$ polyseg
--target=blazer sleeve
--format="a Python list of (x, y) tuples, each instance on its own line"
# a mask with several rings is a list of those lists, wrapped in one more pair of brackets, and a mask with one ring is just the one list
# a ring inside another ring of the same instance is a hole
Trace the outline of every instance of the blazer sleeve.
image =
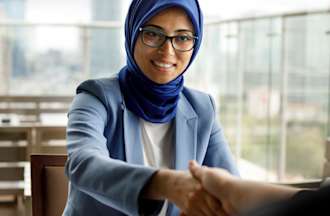
[(76, 95), (72, 105), (68, 114), (67, 139), (68, 147), (68, 160), (66, 166), (66, 173), (72, 185), (102, 203), (116, 209), (129, 215), (139, 215), (139, 195), (144, 186), (156, 170), (152, 168), (129, 164), (120, 160), (110, 158), (106, 143), (107, 141), (103, 134), (108, 117), (107, 110), (102, 102), (93, 95), (83, 92)]
[(205, 159), (204, 157), (203, 165), (209, 166), (212, 167), (220, 167), (225, 169), (231, 173), (232, 174), (238, 176), (239, 174), (235, 161), (231, 152), (227, 141), (226, 140), (222, 129), (218, 123), (216, 119), (215, 105), (213, 100), (211, 96), (209, 96), (209, 97), (211, 101), (213, 112), (213, 117), (212, 119), (213, 123), (212, 127), (208, 146), (206, 152)]

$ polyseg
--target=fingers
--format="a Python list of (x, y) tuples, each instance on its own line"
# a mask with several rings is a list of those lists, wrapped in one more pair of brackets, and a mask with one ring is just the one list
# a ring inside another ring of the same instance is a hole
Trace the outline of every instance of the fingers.
[(190, 195), (194, 193), (198, 188), (200, 185), (199, 181), (192, 176), (189, 172), (177, 171), (176, 170), (174, 179), (172, 182), (173, 187), (171, 187), (167, 196), (167, 197), (169, 201), (174, 203), (177, 207), (181, 209), (182, 213), (188, 216), (203, 216), (205, 215), (201, 209), (205, 207), (205, 205), (201, 205), (204, 203), (200, 203), (200, 198), (199, 198), (195, 200), (190, 198)]
[(222, 209), (222, 205), (221, 202), (214, 197), (212, 196), (207, 194), (204, 198), (206, 203), (208, 207), (209, 208), (213, 215), (219, 215), (219, 213)]
[(196, 161), (189, 161), (189, 169), (194, 178), (198, 179), (200, 182), (202, 179), (202, 177), (203, 173), (202, 168), (198, 165)]
[[(201, 185), (200, 185), (194, 189), (196, 190), (188, 195), (187, 207), (188, 211), (187, 212), (189, 216), (192, 215), (199, 215), (214, 216), (219, 215), (219, 211), (222, 207), (220, 202), (210, 195), (203, 189)], [(194, 212), (191, 212), (190, 209), (194, 209)]]
[(208, 208), (200, 193), (197, 191), (196, 191), (188, 194), (188, 198), (186, 206), (187, 208), (187, 215), (192, 216), (212, 216), (212, 215), (208, 209)]
[(222, 208), (220, 209), (219, 209), (218, 213), (215, 215), (220, 216), (228, 216), (231, 214), (224, 212), (226, 211)]
[(213, 191), (217, 189), (217, 183), (218, 179), (216, 173), (214, 173), (215, 171), (211, 172), (208, 168), (199, 166), (196, 161), (189, 161), (189, 169), (193, 177), (199, 181), (201, 185), (199, 185), (200, 187), (200, 191), (197, 187), (197, 190), (193, 194), (203, 200), (196, 201), (198, 200), (196, 199), (191, 198), (191, 202), (196, 204), (198, 203), (202, 206), (201, 211), (206, 215), (222, 215), (226, 216), (227, 215), (222, 205), (220, 200), (214, 196), (215, 191)]

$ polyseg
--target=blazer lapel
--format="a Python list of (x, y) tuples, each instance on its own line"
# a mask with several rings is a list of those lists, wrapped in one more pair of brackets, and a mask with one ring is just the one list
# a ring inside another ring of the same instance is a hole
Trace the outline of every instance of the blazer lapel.
[(193, 160), (196, 159), (197, 139), (197, 131), (198, 121), (196, 112), (194, 110), (183, 94), (181, 94), (177, 109), (177, 112), (175, 120), (175, 158), (174, 162), (175, 166), (175, 169), (180, 170), (185, 170), (188, 168), (188, 164), (189, 160)]
[(123, 105), (124, 115), (124, 122), (123, 126), (124, 130), (124, 139), (125, 147), (126, 161), (129, 163), (134, 164), (138, 164), (143, 165), (144, 163), (142, 146), (141, 139), (141, 134), (140, 129), (139, 118), (130, 111), (125, 107)]
[[(196, 160), (197, 154), (196, 150), (197, 148), (197, 132), (198, 120), (196, 112), (194, 110), (183, 94), (181, 94), (177, 109), (177, 113), (175, 119), (175, 130), (174, 147), (175, 157), (172, 163), (172, 168), (179, 170), (185, 170), (188, 168), (188, 164), (189, 160)], [(123, 104), (124, 118), (124, 137), (126, 160), (129, 163), (142, 165), (144, 163), (142, 146), (141, 139), (141, 130), (139, 122), (139, 118), (130, 111)]]

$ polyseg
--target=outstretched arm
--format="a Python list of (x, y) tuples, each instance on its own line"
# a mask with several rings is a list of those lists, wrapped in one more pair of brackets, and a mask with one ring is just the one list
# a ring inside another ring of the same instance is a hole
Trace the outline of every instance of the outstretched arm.
[(193, 176), (200, 181), (204, 189), (218, 199), (222, 204), (224, 210), (230, 215), (236, 215), (249, 209), (257, 207), (266, 203), (287, 199), (293, 196), (300, 189), (289, 187), (251, 181), (239, 179), (237, 177), (233, 176), (226, 171), (218, 168), (201, 167), (194, 161), (190, 161), (189, 168)]

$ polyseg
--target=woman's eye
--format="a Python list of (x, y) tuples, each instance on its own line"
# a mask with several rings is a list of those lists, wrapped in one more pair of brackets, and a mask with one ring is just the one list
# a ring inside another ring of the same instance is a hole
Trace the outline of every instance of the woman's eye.
[(146, 32), (146, 35), (149, 36), (155, 36), (155, 33), (153, 32)]
[(159, 37), (159, 34), (155, 32), (151, 31), (147, 31), (146, 34), (148, 37)]
[(180, 36), (176, 36), (176, 40), (180, 42), (183, 42), (192, 40), (192, 37), (185, 35), (178, 35)]

